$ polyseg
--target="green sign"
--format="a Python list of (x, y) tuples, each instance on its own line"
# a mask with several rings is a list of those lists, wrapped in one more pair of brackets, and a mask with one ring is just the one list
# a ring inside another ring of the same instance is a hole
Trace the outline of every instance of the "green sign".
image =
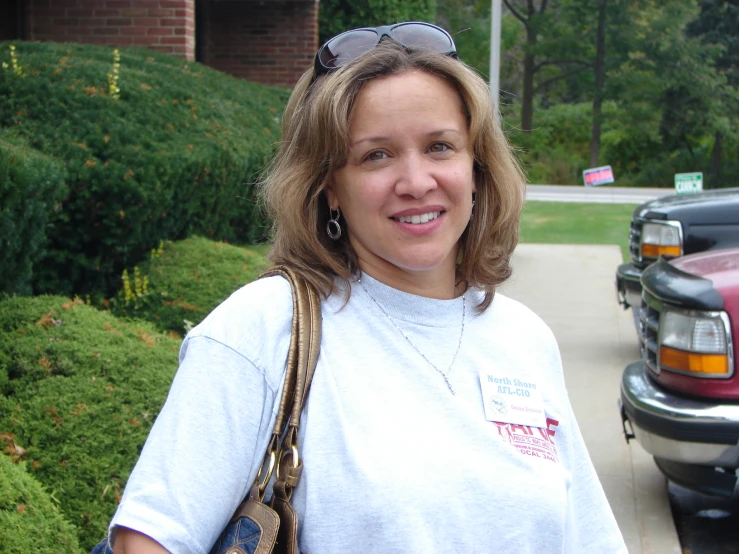
[(696, 173), (683, 173), (675, 174), (675, 189), (677, 194), (687, 194), (699, 192), (703, 191), (703, 175), (701, 171)]

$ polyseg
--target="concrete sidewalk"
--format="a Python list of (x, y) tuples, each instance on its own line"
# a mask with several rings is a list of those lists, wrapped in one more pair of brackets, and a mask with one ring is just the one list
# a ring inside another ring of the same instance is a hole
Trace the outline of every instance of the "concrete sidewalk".
[(629, 550), (630, 554), (680, 554), (681, 550), (666, 493), (666, 482), (652, 460), (634, 440), (628, 446), (624, 439), (617, 406), (621, 374), (627, 364), (639, 358), (638, 344), (631, 316), (617, 304), (614, 283), (616, 266), (622, 262), (620, 248), (615, 246), (521, 244), (513, 255), (513, 277), (501, 287), (503, 293), (522, 302), (536, 312), (552, 329), (557, 338), (562, 355), (567, 386), (576, 416), (593, 461)]

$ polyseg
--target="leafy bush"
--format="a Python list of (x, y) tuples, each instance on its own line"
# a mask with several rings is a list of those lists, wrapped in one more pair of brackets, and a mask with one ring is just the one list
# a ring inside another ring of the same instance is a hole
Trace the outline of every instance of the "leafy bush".
[(135, 270), (127, 272), (123, 289), (111, 306), (115, 314), (142, 318), (154, 323), (162, 330), (169, 330), (181, 333), (192, 324), (197, 324), (214, 308), (236, 290), (254, 279), (268, 267), (269, 263), (258, 247), (239, 247), (209, 240), (201, 237), (193, 237), (183, 241), (168, 243), (153, 252), (150, 261)]
[(321, 43), (342, 32), (354, 28), (378, 26), (396, 22), (413, 21), (421, 21), (434, 22), (436, 14), (436, 0), (353, 0), (349, 2), (345, 0), (322, 0), (320, 4), (319, 17), (319, 31)]
[(530, 183), (573, 185), (582, 184), (582, 171), (587, 168), (590, 152), (590, 142), (592, 105), (585, 103), (579, 104), (560, 104), (547, 109), (539, 109), (536, 113), (536, 128), (529, 132), (517, 130), (510, 133), (510, 141), (521, 149), (519, 155)]
[(0, 551), (4, 554), (26, 554), (30, 552), (47, 553), (70, 553), (81, 552), (74, 527), (65, 520), (57, 507), (38, 481), (28, 474), (24, 463), (14, 464), (9, 456), (0, 453)]
[(0, 266), (3, 270), (0, 274), (0, 292), (15, 294), (30, 294), (33, 264), (42, 256), (49, 221), (54, 215), (57, 204), (65, 194), (64, 178), (65, 174), (63, 166), (52, 158), (29, 147), (24, 140), (15, 137), (13, 133), (0, 128)]
[[(110, 89), (107, 75), (113, 69), (113, 50), (92, 45), (21, 42), (15, 48), (23, 72), (0, 71), (0, 128), (11, 128), (34, 148), (66, 165), (68, 191), (53, 219), (54, 231), (49, 238), (48, 255), (38, 263), (34, 279), (34, 291), (68, 294), (101, 291), (109, 295), (119, 288), (121, 271), (142, 261), (148, 251), (163, 239), (180, 239), (195, 234), (244, 244), (260, 239), (265, 231), (263, 217), (256, 208), (254, 182), (278, 139), (280, 116), (289, 91), (240, 80), (198, 64), (147, 50), (121, 50), (118, 92)], [(7, 43), (0, 43), (0, 60), (9, 61)]]
[(78, 528), (80, 545), (87, 550), (103, 537), (120, 495), (150, 428), (164, 401), (177, 365), (177, 355), (180, 341), (159, 333), (150, 325), (142, 321), (125, 322), (76, 300), (41, 295), (35, 298), (17, 297), (0, 301), (0, 435), (12, 435), (14, 443), (23, 450), (28, 469), (59, 501), (61, 510), (67, 520)]

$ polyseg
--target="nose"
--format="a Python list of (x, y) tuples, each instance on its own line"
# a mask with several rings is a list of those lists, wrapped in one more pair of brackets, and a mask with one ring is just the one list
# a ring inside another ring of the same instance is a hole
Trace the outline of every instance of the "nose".
[(395, 192), (400, 196), (408, 195), (414, 198), (421, 198), (429, 192), (437, 188), (438, 184), (433, 174), (433, 164), (420, 153), (410, 152), (401, 157), (400, 163), (397, 164), (398, 172), (396, 177)]

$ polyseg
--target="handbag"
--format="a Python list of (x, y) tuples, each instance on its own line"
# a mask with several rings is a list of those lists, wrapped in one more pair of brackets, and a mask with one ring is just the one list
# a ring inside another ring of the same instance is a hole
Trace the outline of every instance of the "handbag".
[[(292, 328), (283, 389), (273, 430), (263, 461), (253, 485), (208, 554), (298, 554), (298, 516), (291, 504), (292, 493), (299, 482), (303, 467), (298, 448), (298, 433), (301, 415), (316, 366), (321, 342), (321, 319), (320, 298), (313, 288), (287, 266), (278, 266), (262, 274), (259, 278), (280, 275), (291, 284), (293, 307)], [(90, 554), (114, 554), (107, 537), (93, 549)], [(265, 503), (265, 494), (274, 473), (275, 477), (271, 499)]]

